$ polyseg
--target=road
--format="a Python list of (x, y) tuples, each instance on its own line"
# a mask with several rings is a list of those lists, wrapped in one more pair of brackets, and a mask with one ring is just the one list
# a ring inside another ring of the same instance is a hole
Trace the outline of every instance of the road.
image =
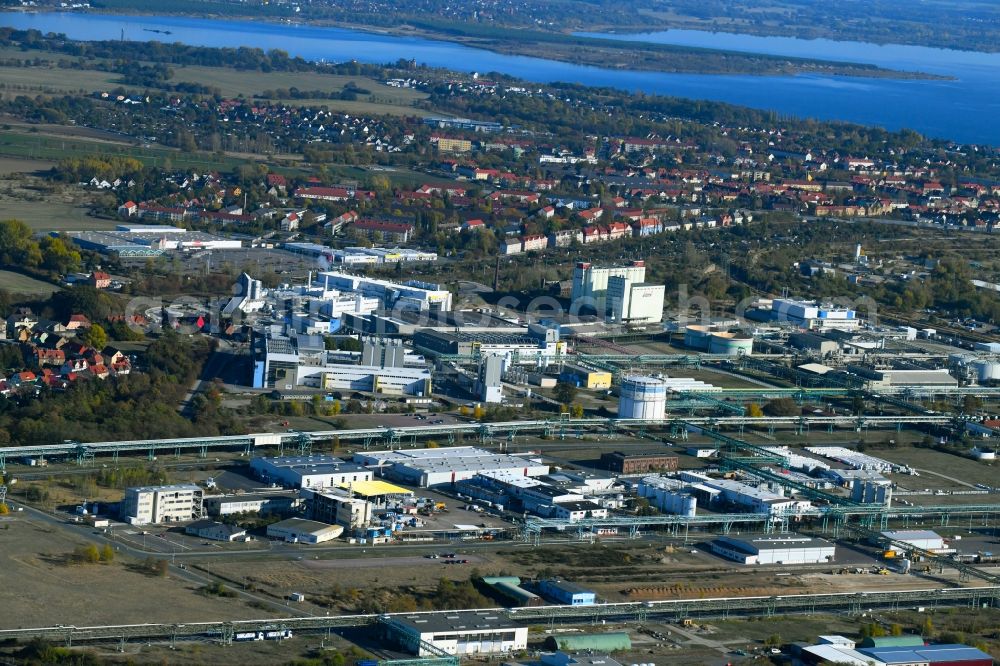
[(190, 416), (193, 400), (196, 395), (204, 390), (206, 383), (211, 381), (218, 377), (222, 377), (225, 368), (236, 356), (238, 349), (228, 341), (220, 338), (214, 338), (218, 344), (218, 348), (212, 352), (201, 372), (199, 378), (194, 381), (178, 406), (178, 411), (185, 415)]

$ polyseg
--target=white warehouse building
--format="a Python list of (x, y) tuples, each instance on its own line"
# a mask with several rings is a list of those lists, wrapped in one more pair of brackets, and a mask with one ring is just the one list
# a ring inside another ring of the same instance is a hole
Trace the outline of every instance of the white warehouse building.
[(607, 280), (606, 303), (606, 317), (615, 322), (629, 324), (657, 324), (662, 322), (665, 293), (665, 286), (634, 281), (622, 276), (612, 276)]
[(259, 457), (251, 460), (251, 469), (257, 477), (266, 482), (297, 488), (325, 488), (343, 486), (353, 483), (372, 480), (373, 475), (371, 471), (360, 465), (329, 455), (312, 455), (310, 456)]
[(831, 562), (835, 556), (835, 544), (823, 539), (794, 535), (783, 535), (751, 538), (719, 537), (711, 542), (712, 553), (743, 564), (815, 564)]
[(515, 625), (502, 614), (492, 611), (456, 611), (403, 616), (391, 615), (385, 625), (395, 639), (421, 657), (434, 655), (426, 646), (432, 646), (451, 655), (468, 656), (480, 654), (505, 654), (523, 651), (527, 649), (528, 627)]
[(394, 309), (428, 311), (450, 311), (452, 307), (452, 293), (436, 284), (412, 280), (401, 283), (332, 271), (318, 273), (312, 284), (325, 290), (335, 290), (343, 292), (356, 292), (368, 297), (377, 298), (382, 302), (385, 309)]
[(549, 466), (527, 456), (500, 454), (473, 447), (455, 447), (391, 451), (358, 452), (353, 457), (354, 462), (377, 470), (379, 476), (387, 476), (411, 485), (426, 487), (452, 483), (472, 478), (478, 474), (489, 472), (506, 472), (513, 476), (534, 477), (549, 473)]

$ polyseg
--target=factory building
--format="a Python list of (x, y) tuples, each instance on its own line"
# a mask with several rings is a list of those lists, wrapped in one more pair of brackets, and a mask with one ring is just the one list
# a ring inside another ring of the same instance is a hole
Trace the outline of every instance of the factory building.
[(248, 539), (245, 529), (208, 519), (202, 519), (189, 524), (185, 528), (185, 533), (203, 539), (222, 541), (226, 542), (243, 541)]
[(502, 356), (491, 355), (483, 358), (480, 363), (474, 388), (477, 395), (483, 402), (493, 404), (501, 403), (503, 398), (503, 387), (502, 382), (505, 360)]
[(618, 417), (624, 419), (661, 419), (665, 418), (667, 388), (663, 380), (654, 377), (630, 376), (622, 379), (619, 398)]
[(356, 292), (368, 297), (379, 299), (385, 309), (390, 310), (446, 311), (452, 310), (452, 293), (436, 284), (412, 280), (401, 283), (331, 271), (317, 273), (312, 284), (327, 291)]
[(282, 491), (278, 492), (267, 492), (204, 496), (204, 505), (205, 511), (209, 516), (218, 517), (236, 514), (251, 513), (265, 514), (272, 513), (286, 513), (296, 508), (300, 504), (301, 500), (294, 491)]
[(571, 296), (573, 312), (578, 312), (584, 307), (591, 307), (599, 314), (605, 313), (609, 279), (613, 277), (625, 278), (634, 284), (644, 284), (646, 271), (644, 261), (634, 261), (626, 266), (618, 266), (600, 267), (588, 262), (580, 262), (576, 264), (573, 275)]
[(832, 562), (835, 556), (835, 544), (822, 539), (791, 535), (751, 538), (721, 537), (712, 541), (710, 546), (714, 554), (744, 564), (814, 564)]
[(923, 638), (916, 636), (884, 637), (865, 641), (860, 645), (847, 638), (839, 636), (824, 636), (819, 644), (800, 648), (799, 660), (805, 664), (842, 664), (854, 666), (993, 666), (994, 662), (990, 655), (976, 648), (961, 644), (925, 644)]
[(79, 247), (108, 255), (118, 255), (123, 257), (156, 256), (166, 251), (229, 249), (240, 249), (243, 241), (225, 238), (202, 232), (164, 225), (118, 225), (114, 231), (71, 231), (67, 233)]
[(507, 357), (513, 363), (536, 363), (542, 360), (550, 362), (567, 354), (567, 344), (560, 340), (558, 329), (534, 324), (529, 326), (526, 334), (495, 332), (453, 332), (428, 329), (419, 329), (414, 334), (413, 343), (415, 347), (437, 355), (444, 354), (470, 356), (478, 355), (487, 356), (491, 355)]
[(297, 335), (289, 338), (268, 334), (254, 338), (254, 387), (291, 390), (299, 386), (335, 391), (362, 391), (376, 394), (429, 396), (432, 389), (432, 374), (419, 357), (406, 354), (401, 346), (366, 343), (361, 356), (335, 351), (326, 351), (322, 337), (313, 335)]
[(378, 475), (397, 479), (410, 485), (425, 487), (453, 483), (471, 478), (481, 473), (492, 472), (506, 473), (512, 476), (531, 477), (547, 474), (550, 468), (536, 459), (520, 455), (497, 454), (482, 449), (467, 447), (458, 447), (389, 451), (357, 452), (353, 459), (355, 463), (374, 469)]
[(557, 604), (577, 606), (582, 605), (592, 605), (596, 603), (596, 593), (571, 582), (549, 579), (539, 581), (537, 586), (540, 593)]
[(452, 655), (465, 656), (484, 654), (507, 654), (527, 649), (528, 627), (516, 625), (495, 611), (454, 611), (429, 614), (418, 614), (406, 616), (394, 615), (383, 625), (394, 639), (421, 657), (434, 655), (424, 646), (428, 645)]
[(921, 549), (934, 552), (948, 550), (943, 538), (935, 532), (928, 530), (893, 530), (880, 533), (885, 537), (895, 541), (904, 543), (915, 548)]
[(325, 488), (345, 486), (352, 483), (371, 480), (373, 476), (371, 471), (360, 465), (328, 455), (313, 455), (309, 456), (259, 457), (251, 460), (251, 469), (258, 478), (267, 483), (274, 483), (293, 488)]
[(629, 454), (617, 451), (601, 454), (601, 461), (604, 468), (619, 474), (638, 474), (653, 471), (676, 471), (678, 467), (678, 456), (656, 453), (639, 453)]
[(801, 301), (789, 299), (774, 299), (771, 306), (772, 316), (774, 320), (787, 322), (797, 327), (817, 331), (839, 330), (844, 331), (857, 331), (861, 325), (861, 321), (854, 310), (818, 303), (814, 301)]
[(568, 383), (572, 384), (580, 388), (595, 390), (606, 390), (611, 388), (612, 382), (612, 375), (609, 371), (596, 370), (576, 365), (566, 364), (560, 373), (559, 380)]
[(723, 501), (739, 506), (752, 513), (792, 516), (798, 515), (812, 508), (811, 502), (786, 497), (779, 491), (774, 491), (730, 479), (715, 479), (699, 472), (681, 471), (680, 478), (684, 481), (714, 491), (710, 495)]
[(201, 517), (203, 506), (203, 491), (199, 486), (192, 484), (171, 485), (127, 488), (122, 505), (122, 519), (134, 525), (157, 524), (161, 523), (191, 521)]
[(368, 526), (371, 521), (373, 507), (372, 503), (364, 499), (352, 497), (349, 491), (340, 491), (331, 489), (311, 493), (309, 508), (311, 518), (320, 522), (339, 525), (351, 531), (361, 529)]
[(335, 539), (343, 533), (344, 529), (341, 525), (334, 525), (298, 518), (290, 518), (267, 526), (266, 533), (269, 538), (278, 539), (291, 543), (317, 544)]
[(587, 519), (602, 519), (608, 517), (608, 510), (595, 502), (588, 500), (583, 499), (574, 501), (566, 501), (554, 502), (551, 506), (549, 516), (572, 523)]
[(665, 291), (665, 286), (633, 281), (623, 276), (611, 276), (607, 282), (605, 316), (611, 321), (624, 324), (641, 325), (657, 324), (662, 322)]

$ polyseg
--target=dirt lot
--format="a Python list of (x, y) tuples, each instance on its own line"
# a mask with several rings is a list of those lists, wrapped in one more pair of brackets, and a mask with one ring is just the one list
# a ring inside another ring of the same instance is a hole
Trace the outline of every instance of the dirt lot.
[(253, 609), (243, 602), (203, 596), (194, 591), (197, 585), (179, 579), (154, 577), (131, 570), (127, 562), (66, 566), (59, 559), (82, 542), (42, 523), (16, 517), (3, 522), (0, 528), (0, 549), (5, 557), (3, 584), (0, 588), (0, 607), (4, 608), (0, 625), (10, 628), (67, 624), (121, 624), (135, 622), (137, 618), (151, 622), (206, 621), (222, 617), (245, 618), (266, 617), (268, 612)]

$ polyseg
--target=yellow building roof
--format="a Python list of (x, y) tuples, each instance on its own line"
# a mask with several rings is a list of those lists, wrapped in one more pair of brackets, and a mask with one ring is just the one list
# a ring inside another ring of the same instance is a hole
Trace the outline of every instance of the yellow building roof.
[(341, 488), (348, 488), (354, 493), (366, 497), (385, 495), (412, 494), (411, 490), (380, 480), (373, 480), (369, 481), (359, 481), (348, 484), (343, 484)]

